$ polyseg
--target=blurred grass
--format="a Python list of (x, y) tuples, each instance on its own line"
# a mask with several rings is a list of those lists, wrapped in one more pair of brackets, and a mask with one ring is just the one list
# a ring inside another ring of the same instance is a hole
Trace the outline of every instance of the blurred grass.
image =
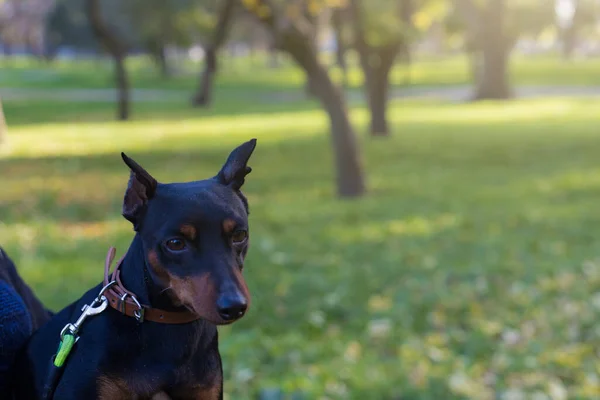
[[(251, 399), (261, 388), (276, 387), (321, 399), (490, 399), (538, 393), (552, 399), (600, 397), (600, 261), (596, 239), (600, 236), (599, 100), (576, 98), (521, 100), (506, 103), (450, 104), (428, 101), (394, 101), (390, 114), (394, 131), (390, 140), (360, 139), (368, 176), (369, 196), (352, 202), (334, 199), (332, 162), (325, 115), (310, 102), (281, 105), (245, 105), (221, 91), (217, 105), (210, 111), (189, 110), (186, 103), (137, 103), (133, 122), (112, 122), (113, 105), (57, 102), (9, 102), (4, 105), (10, 127), (8, 144), (0, 160), (0, 242), (15, 259), (24, 277), (48, 305), (58, 309), (101, 280), (103, 257), (111, 244), (123, 255), (132, 237), (132, 228), (119, 214), (128, 173), (117, 152), (126, 151), (162, 181), (184, 181), (215, 175), (231, 148), (252, 136), (260, 139), (245, 188), (250, 201), (252, 243), (245, 272), (253, 295), (253, 307), (245, 319), (220, 331), (228, 398)], [(365, 130), (367, 116), (363, 107), (355, 107), (351, 115), (360, 133)]]
[[(0, 59), (0, 87), (11, 88), (113, 88), (112, 64), (109, 59), (89, 59), (76, 62), (58, 60), (50, 65), (28, 58)], [(282, 56), (279, 68), (268, 68), (266, 57), (259, 54), (253, 57), (232, 57), (225, 54), (222, 58), (219, 82), (220, 93), (226, 96), (248, 95), (248, 91), (258, 92), (289, 91), (303, 86), (305, 80), (302, 71), (295, 67), (291, 61)], [(517, 85), (600, 85), (600, 58), (566, 61), (551, 55), (527, 56), (515, 54), (511, 61), (512, 82)], [(470, 84), (469, 61), (464, 55), (440, 58), (419, 57), (410, 68), (399, 64), (392, 70), (391, 79), (395, 86), (438, 86)], [(137, 56), (128, 58), (127, 64), (133, 88), (142, 88), (192, 90), (196, 87), (201, 65), (187, 61), (176, 61), (172, 64), (176, 74), (167, 80), (162, 79), (153, 64), (145, 57)], [(356, 60), (350, 55), (349, 83), (351, 89), (359, 89), (362, 81), (362, 76)], [(341, 80), (340, 70), (332, 66), (331, 71), (337, 81)]]

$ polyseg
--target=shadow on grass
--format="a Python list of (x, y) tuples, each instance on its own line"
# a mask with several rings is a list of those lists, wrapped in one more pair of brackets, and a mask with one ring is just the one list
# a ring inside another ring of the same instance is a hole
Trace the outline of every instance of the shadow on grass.
[[(287, 92), (257, 94), (255, 97), (249, 97), (237, 99), (234, 93), (230, 98), (217, 96), (215, 105), (209, 109), (199, 108), (192, 108), (186, 98), (181, 101), (151, 102), (132, 103), (131, 116), (132, 121), (148, 119), (175, 120), (183, 118), (197, 118), (225, 116), (232, 117), (257, 113), (269, 115), (285, 112), (311, 110), (318, 108), (318, 104), (314, 101), (291, 101), (285, 100), (288, 96)], [(40, 101), (20, 100), (4, 102), (3, 107), (8, 126), (12, 127), (51, 123), (106, 122), (115, 122), (116, 106), (113, 102), (104, 102)], [(283, 97), (284, 101), (278, 101), (279, 97)]]

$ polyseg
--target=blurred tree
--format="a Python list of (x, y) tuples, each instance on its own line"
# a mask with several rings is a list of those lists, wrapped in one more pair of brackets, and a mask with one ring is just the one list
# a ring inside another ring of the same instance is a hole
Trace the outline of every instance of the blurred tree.
[(555, 11), (556, 9), (556, 22), (562, 42), (563, 55), (565, 59), (571, 59), (577, 40), (577, 30), (581, 17), (581, 13), (580, 0), (556, 0)]
[[(197, 21), (198, 13), (195, 12), (196, 7), (208, 0), (130, 0), (126, 2), (121, 2), (117, 0), (102, 0), (100, 8), (109, 31), (113, 32), (127, 51), (138, 50), (144, 50), (152, 57), (163, 77), (170, 76), (171, 70), (166, 50), (169, 45), (179, 46), (185, 48), (193, 44), (194, 36), (201, 29), (202, 21)], [(50, 51), (61, 46), (69, 46), (79, 50), (96, 50), (97, 44), (94, 32), (85, 17), (84, 0), (58, 0), (58, 4), (54, 9), (47, 22), (47, 29), (49, 38), (48, 45)]]
[(364, 77), (364, 85), (371, 116), (370, 132), (373, 136), (389, 136), (389, 128), (386, 116), (387, 102), (388, 104), (389, 75), (396, 58), (401, 51), (407, 51), (412, 25), (411, 21), (414, 10), (414, 0), (399, 0), (395, 1), (383, 0), (350, 0), (350, 8), (353, 21), (354, 44), (359, 56), (360, 63)]
[(234, 17), (237, 0), (172, 0), (168, 1), (160, 0), (131, 0), (128, 4), (134, 26), (139, 35), (143, 47), (148, 50), (160, 66), (163, 76), (168, 77), (170, 69), (165, 51), (167, 46), (172, 45), (182, 48), (187, 48), (195, 44), (200, 44), (204, 51), (204, 60), (197, 89), (192, 98), (192, 105), (197, 106), (207, 106), (211, 103), (214, 78), (217, 72), (218, 64), (218, 51), (225, 43)]
[(149, 53), (156, 63), (163, 77), (168, 78), (172, 73), (167, 53), (168, 46), (188, 47), (193, 44), (194, 36), (198, 32), (202, 30), (204, 22), (204, 15), (196, 12), (197, 8), (209, 0), (130, 0), (123, 3), (124, 12), (128, 15), (136, 38), (129, 38), (129, 42), (134, 42)]
[(167, 78), (171, 75), (171, 71), (166, 52), (167, 45), (174, 42), (174, 36), (176, 32), (175, 20), (179, 2), (175, 0), (164, 1), (158, 0), (130, 0), (124, 3), (125, 10), (131, 17), (131, 21), (142, 45), (155, 62), (163, 78)]
[(237, 0), (223, 0), (218, 11), (218, 16), (210, 34), (204, 45), (204, 66), (201, 73), (197, 90), (192, 100), (193, 106), (209, 106), (212, 100), (212, 92), (214, 79), (218, 68), (218, 61), (217, 56), (218, 50), (222, 47), (226, 40), (234, 16)]
[[(136, 49), (146, 51), (152, 58), (165, 78), (171, 75), (172, 69), (167, 52), (167, 47), (181, 48), (185, 49), (200, 44), (204, 50), (203, 68), (197, 89), (192, 100), (194, 105), (207, 105), (211, 102), (212, 86), (217, 66), (217, 50), (224, 45), (234, 12), (237, 0), (227, 0), (223, 2), (219, 0), (130, 0), (126, 2), (115, 0), (101, 0), (100, 7), (102, 20), (113, 37), (119, 44), (119, 52), (123, 58), (131, 51)], [(84, 11), (85, 0), (58, 0), (59, 2), (48, 21), (48, 28), (53, 49), (66, 45), (82, 49), (93, 49), (98, 41), (95, 32), (87, 21), (82, 22), (80, 16)], [(114, 41), (107, 42), (103, 40), (100, 44), (114, 56), (115, 52)], [(109, 50), (107, 43), (111, 43), (113, 51)], [(258, 24), (252, 18), (253, 26)]]
[(509, 55), (516, 38), (509, 35), (505, 27), (506, 11), (506, 0), (486, 0), (484, 4), (477, 4), (472, 0), (456, 0), (456, 6), (465, 20), (468, 31), (469, 42), (476, 54), (481, 60), (477, 60), (475, 74), (477, 80), (475, 99), (503, 99), (511, 97), (512, 93), (508, 75), (508, 65)]
[(336, 169), (337, 193), (343, 197), (352, 197), (361, 196), (365, 191), (365, 185), (359, 149), (354, 131), (349, 119), (344, 98), (339, 88), (335, 85), (328, 72), (326, 67), (320, 62), (313, 38), (315, 28), (304, 16), (306, 7), (311, 8), (310, 12), (314, 15), (326, 4), (318, 1), (286, 0), (242, 0), (245, 7), (271, 32), (278, 48), (289, 54), (292, 58), (304, 71), (308, 80), (313, 81), (316, 96), (329, 116)]
[(580, 35), (585, 28), (592, 27), (598, 23), (600, 14), (600, 2), (596, 0), (556, 0), (556, 21), (559, 31), (562, 43), (563, 58), (567, 59), (571, 59), (576, 48)]
[(125, 64), (125, 60), (127, 55), (127, 46), (114, 29), (110, 29), (104, 18), (103, 11), (101, 7), (101, 0), (86, 0), (86, 11), (92, 30), (99, 41), (113, 58), (115, 66), (115, 75), (118, 94), (118, 102), (117, 119), (126, 121), (129, 117), (129, 83)]
[(390, 73), (397, 59), (401, 59), (405, 64), (410, 65), (411, 43), (416, 39), (417, 35), (427, 32), (435, 23), (441, 21), (447, 11), (447, 2), (443, 0), (349, 0), (350, 16), (355, 48), (359, 56), (360, 63), (364, 78), (364, 87), (370, 110), (371, 118), (370, 131), (373, 136), (389, 136), (389, 128), (386, 115), (390, 82)]
[[(55, 5), (45, 22), (46, 40), (46, 53), (51, 57), (60, 47), (68, 47), (77, 52), (96, 52), (103, 49), (103, 45), (98, 40), (88, 18), (86, 0), (57, 0)], [(118, 37), (127, 51), (142, 48), (141, 32), (134, 23), (131, 10), (126, 8), (131, 2), (124, 3), (118, 0), (101, 0), (100, 4), (101, 16), (108, 30)]]
[(551, 0), (457, 0), (453, 3), (456, 8), (456, 12), (460, 15), (466, 29), (467, 41), (475, 57), (475, 73), (476, 83), (475, 99), (506, 99), (512, 97), (512, 90), (509, 77), (509, 66), (510, 54), (519, 37), (526, 33), (532, 35), (538, 34), (545, 28), (554, 22), (554, 5)]
[(61, 46), (68, 46), (73, 48), (77, 51), (88, 50), (97, 50), (98, 43), (87, 19), (85, 14), (84, 5), (82, 0), (59, 0), (54, 8), (50, 13), (46, 22), (46, 33), (45, 54), (47, 58), (53, 59), (56, 53)]
[[(265, 28), (261, 22), (251, 15), (238, 3), (234, 17), (235, 23), (230, 24), (230, 30), (227, 35), (228, 41), (233, 44), (229, 48), (229, 54), (242, 55), (248, 55), (250, 60), (254, 61), (256, 57), (256, 50), (260, 51), (266, 58), (260, 58), (268, 68), (277, 68), (282, 64), (276, 49), (273, 45), (273, 40), (271, 34)], [(233, 66), (235, 58), (229, 60)], [(245, 67), (248, 64), (244, 63)]]

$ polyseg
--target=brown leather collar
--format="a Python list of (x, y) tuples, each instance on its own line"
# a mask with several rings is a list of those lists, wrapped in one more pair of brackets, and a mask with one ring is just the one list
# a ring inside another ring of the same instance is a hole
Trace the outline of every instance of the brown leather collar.
[(121, 282), (119, 269), (124, 258), (119, 259), (109, 281), (109, 273), (111, 265), (116, 253), (116, 249), (112, 246), (108, 252), (105, 263), (104, 278), (104, 286), (111, 284), (110, 287), (105, 291), (104, 295), (108, 300), (108, 304), (114, 309), (128, 316), (135, 318), (138, 322), (149, 321), (167, 324), (182, 324), (197, 321), (200, 317), (194, 313), (188, 310), (175, 312), (158, 309), (145, 305), (139, 303), (134, 293), (127, 290)]

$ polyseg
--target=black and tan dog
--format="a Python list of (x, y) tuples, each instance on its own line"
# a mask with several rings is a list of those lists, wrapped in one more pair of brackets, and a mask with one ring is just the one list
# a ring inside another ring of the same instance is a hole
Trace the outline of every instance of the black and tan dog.
[[(194, 182), (161, 184), (133, 160), (122, 154), (124, 160), (131, 170), (130, 180), (124, 197), (123, 216), (134, 225), (135, 236), (114, 277), (117, 282), (105, 294), (111, 307), (85, 321), (79, 333), (81, 338), (75, 345), (63, 369), (54, 391), (54, 399), (147, 399), (154, 398), (191, 399), (222, 399), (222, 368), (218, 345), (217, 325), (233, 323), (246, 313), (250, 299), (248, 288), (242, 276), (243, 262), (248, 249), (248, 202), (240, 190), (250, 169), (246, 164), (256, 145), (254, 139), (234, 149), (218, 174), (213, 178)], [(50, 361), (55, 353), (62, 328), (80, 317), (82, 306), (91, 304), (105, 284), (101, 284), (86, 293), (77, 301), (59, 312), (33, 335), (22, 355), (17, 370), (16, 399), (36, 399), (41, 397), (47, 380)]]

